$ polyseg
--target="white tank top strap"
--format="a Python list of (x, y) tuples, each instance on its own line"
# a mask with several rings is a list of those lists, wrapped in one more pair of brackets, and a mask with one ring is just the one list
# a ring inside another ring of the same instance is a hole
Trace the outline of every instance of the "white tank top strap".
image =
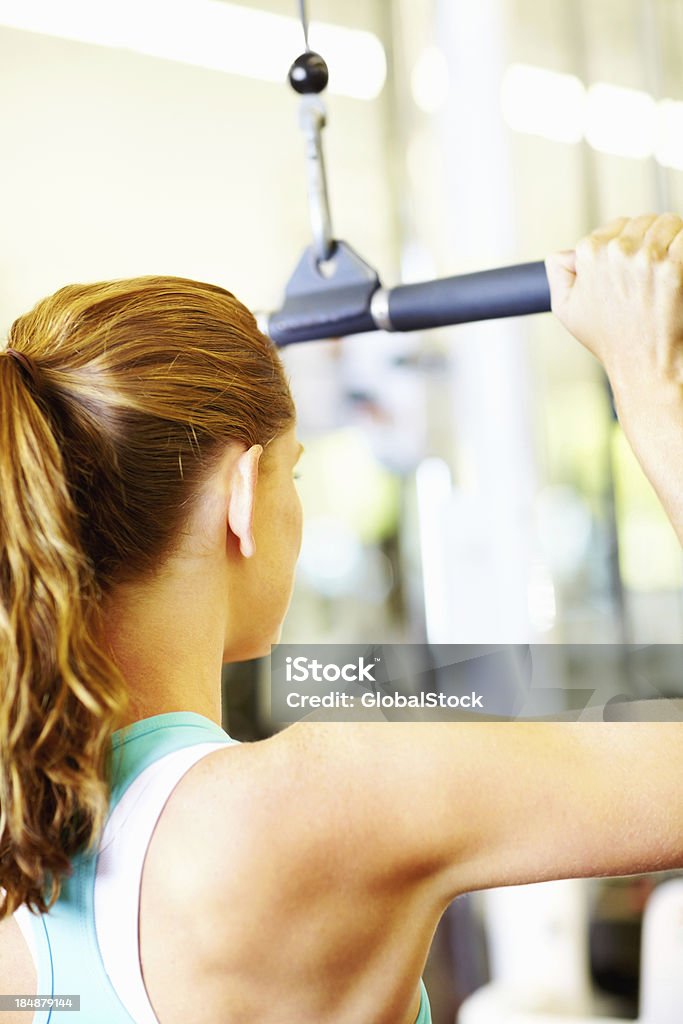
[(14, 913), (14, 917), (21, 931), (30, 951), (33, 962), (37, 964), (37, 954), (35, 937), (31, 921), (31, 913), (26, 905), (22, 904)]
[(141, 971), (138, 928), (141, 880), (144, 861), (154, 828), (171, 793), (185, 773), (203, 757), (213, 751), (226, 746), (225, 742), (205, 742), (178, 750), (164, 756), (142, 771), (128, 787), (109, 817), (102, 835), (97, 862), (94, 901), (94, 908), (97, 939), (104, 967), (118, 995), (136, 1024), (159, 1024), (146, 991)]

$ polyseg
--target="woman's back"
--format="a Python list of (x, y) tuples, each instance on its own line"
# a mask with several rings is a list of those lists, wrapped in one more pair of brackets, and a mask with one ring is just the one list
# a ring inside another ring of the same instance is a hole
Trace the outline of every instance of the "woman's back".
[[(18, 938), (15, 921), (5, 922), (0, 933), (0, 985), (4, 992), (47, 995), (80, 994), (83, 1019), (105, 1024), (173, 1024), (177, 1021), (253, 1020), (280, 1022), (313, 1019), (334, 1024), (362, 1020), (410, 1023), (429, 1021), (428, 1001), (416, 983), (434, 930), (418, 912), (411, 923), (409, 906), (400, 906), (387, 894), (381, 921), (377, 920), (377, 898), (364, 899), (362, 883), (355, 887), (349, 879), (364, 872), (347, 871), (338, 879), (322, 879), (317, 851), (300, 848), (291, 863), (274, 835), (278, 816), (270, 820), (270, 836), (253, 834), (244, 784), (248, 777), (260, 788), (264, 779), (257, 765), (268, 744), (237, 746), (211, 721), (189, 712), (143, 719), (126, 732), (127, 742), (115, 748), (126, 753), (113, 793), (114, 808), (104, 832), (97, 867), (87, 859), (81, 862), (49, 917), (31, 922), (39, 969), (36, 981), (30, 952)], [(230, 908), (218, 928), (215, 908), (206, 904), (213, 886), (216, 906)], [(139, 953), (137, 946), (136, 878), (140, 878)], [(239, 839), (226, 848), (225, 822)], [(222, 796), (218, 807), (209, 798), (217, 783)], [(247, 855), (251, 847), (258, 847), (258, 857)], [(15, 1020), (32, 1019), (26, 1012)]]

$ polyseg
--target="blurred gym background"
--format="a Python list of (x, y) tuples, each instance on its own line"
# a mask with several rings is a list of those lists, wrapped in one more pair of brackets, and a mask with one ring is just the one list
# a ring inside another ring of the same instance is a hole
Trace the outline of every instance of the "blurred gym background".
[[(307, 520), (295, 594), (282, 636), (284, 642), (572, 643), (679, 644), (683, 636), (682, 558), (674, 534), (620, 432), (600, 366), (548, 315), (402, 335), (371, 335), (291, 346), (283, 354), (299, 409), (299, 434), (305, 445), (299, 485)], [(330, 65), (325, 143), (333, 231), (376, 267), (385, 286), (543, 258), (616, 216), (683, 209), (683, 0), (308, 0), (311, 45)], [(304, 47), (296, 0), (160, 1), (0, 0), (0, 318), (4, 327), (39, 298), (66, 283), (151, 273), (174, 274), (220, 282), (254, 310), (274, 309), (311, 233), (297, 98), (286, 83), (287, 68)], [(460, 898), (443, 921), (426, 973), (436, 1024), (451, 1023), (463, 1000), (482, 985), (510, 984), (521, 1008), (629, 1019), (640, 1013), (642, 913), (660, 876), (555, 884)], [(238, 738), (255, 739), (268, 731), (261, 700), (265, 661), (225, 666), (226, 727)], [(506, 1012), (464, 1003), (462, 1024), (506, 1020)], [(682, 682), (668, 680), (669, 693), (682, 693)]]

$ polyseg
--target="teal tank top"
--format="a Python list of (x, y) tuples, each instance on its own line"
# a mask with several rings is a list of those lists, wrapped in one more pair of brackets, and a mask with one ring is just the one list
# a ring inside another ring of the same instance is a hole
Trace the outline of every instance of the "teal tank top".
[[(97, 856), (81, 854), (72, 859), (73, 873), (64, 880), (59, 898), (46, 915), (30, 915), (37, 962), (37, 993), (42, 996), (79, 995), (81, 1012), (56, 1009), (37, 1009), (31, 1024), (136, 1024), (117, 994), (106, 972), (97, 942), (94, 913), (94, 896)], [(166, 754), (205, 742), (235, 742), (225, 731), (205, 716), (192, 712), (172, 712), (144, 719), (114, 733), (111, 740), (112, 758), (112, 784), (110, 814), (128, 787), (143, 770)], [(421, 1004), (416, 1024), (431, 1024), (431, 1013), (426, 990), (421, 980)]]

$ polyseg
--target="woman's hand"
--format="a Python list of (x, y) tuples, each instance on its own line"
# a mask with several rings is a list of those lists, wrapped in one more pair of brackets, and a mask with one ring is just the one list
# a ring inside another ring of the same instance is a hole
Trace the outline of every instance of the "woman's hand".
[(556, 253), (546, 260), (552, 299), (552, 310), (568, 330), (602, 362), (615, 389), (642, 384), (642, 373), (663, 383), (683, 384), (683, 219), (668, 212), (660, 216), (651, 214), (632, 219), (620, 218), (593, 232), (578, 243), (575, 252)]
[(567, 329), (601, 361), (612, 385), (619, 420), (637, 456), (661, 500), (683, 543), (683, 219), (673, 213), (618, 219), (580, 240), (575, 251), (553, 253), (546, 261), (553, 311)]

